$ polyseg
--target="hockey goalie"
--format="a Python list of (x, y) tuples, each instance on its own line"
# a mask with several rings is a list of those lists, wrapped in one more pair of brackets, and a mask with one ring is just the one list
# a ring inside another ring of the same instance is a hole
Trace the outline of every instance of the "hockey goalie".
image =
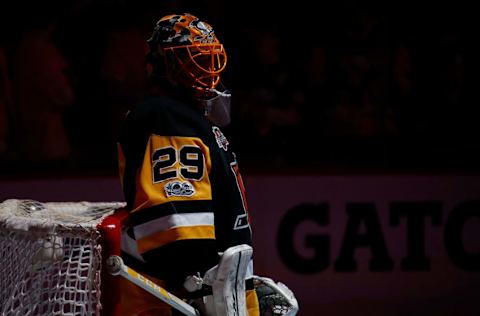
[[(221, 129), (230, 123), (230, 92), (224, 87), (221, 77), (227, 62), (226, 50), (209, 24), (190, 14), (167, 14), (157, 22), (147, 43), (148, 49), (146, 61), (150, 90), (148, 96), (127, 113), (118, 141), (118, 152), (120, 172), (128, 216), (122, 233), (122, 265), (112, 261), (112, 267), (127, 266), (127, 270), (117, 269), (125, 281), (122, 300), (123, 310), (122, 315), (170, 315), (179, 310), (175, 304), (192, 311), (184, 302), (188, 302), (204, 315), (259, 315), (263, 299), (256, 294), (261, 293), (269, 301), (281, 296), (292, 305), (291, 311), (296, 310), (293, 297), (286, 287), (268, 279), (254, 277), (251, 227), (245, 191), (236, 156), (231, 144)], [(162, 305), (158, 298), (137, 290), (142, 285), (158, 289), (154, 294), (169, 293), (173, 299)], [(127, 271), (137, 271), (139, 278), (132, 277)]]

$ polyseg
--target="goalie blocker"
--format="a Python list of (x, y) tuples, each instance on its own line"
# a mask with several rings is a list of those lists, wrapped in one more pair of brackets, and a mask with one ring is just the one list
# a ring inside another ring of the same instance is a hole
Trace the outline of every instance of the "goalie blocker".
[[(244, 243), (227, 249), (222, 255), (219, 264), (206, 272), (204, 277), (192, 276), (187, 278), (184, 285), (189, 292), (195, 292), (206, 287), (210, 287), (212, 294), (189, 300), (190, 305), (181, 300), (158, 285), (150, 281), (146, 282), (143, 276), (124, 265), (120, 257), (116, 256), (110, 257), (108, 261), (109, 272), (113, 275), (119, 275), (134, 283), (179, 311), (186, 315), (225, 316), (248, 316), (245, 293), (245, 279), (249, 262), (252, 255), (252, 248)], [(254, 284), (259, 299), (261, 315), (283, 315), (294, 316), (298, 311), (298, 304), (292, 292), (281, 282), (276, 283), (271, 279), (263, 277), (254, 276)]]

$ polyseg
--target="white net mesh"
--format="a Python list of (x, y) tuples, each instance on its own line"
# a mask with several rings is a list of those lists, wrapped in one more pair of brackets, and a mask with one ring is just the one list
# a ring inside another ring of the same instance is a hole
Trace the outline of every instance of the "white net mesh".
[(0, 315), (76, 315), (98, 315), (100, 310), (100, 289), (101, 247), (99, 243), (100, 234), (96, 227), (103, 218), (125, 204), (118, 202), (91, 203), (87, 202), (55, 202), (43, 203), (36, 201), (11, 199), (0, 203)]

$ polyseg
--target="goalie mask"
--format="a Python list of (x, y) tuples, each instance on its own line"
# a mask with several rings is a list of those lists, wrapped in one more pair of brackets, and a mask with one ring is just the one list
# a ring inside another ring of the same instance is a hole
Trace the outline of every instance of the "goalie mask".
[(230, 93), (216, 90), (220, 82), (220, 73), (226, 68), (227, 56), (224, 48), (214, 33), (213, 28), (207, 23), (190, 14), (186, 13), (182, 15), (167, 15), (158, 21), (151, 37), (148, 41), (150, 51), (147, 57), (147, 61), (152, 67), (152, 72), (161, 72), (163, 67), (169, 80), (173, 85), (182, 87), (191, 90), (196, 99), (205, 111), (205, 115), (215, 124), (221, 126), (227, 125), (230, 120)]
[(227, 56), (222, 44), (219, 41), (215, 35), (212, 27), (205, 22), (200, 21), (197, 17), (189, 14), (181, 15), (168, 15), (162, 18), (158, 21), (151, 37), (148, 41), (153, 58), (164, 56), (167, 75), (172, 83), (194, 89), (204, 93), (207, 89), (215, 89), (220, 81), (220, 74), (225, 68), (227, 60)]

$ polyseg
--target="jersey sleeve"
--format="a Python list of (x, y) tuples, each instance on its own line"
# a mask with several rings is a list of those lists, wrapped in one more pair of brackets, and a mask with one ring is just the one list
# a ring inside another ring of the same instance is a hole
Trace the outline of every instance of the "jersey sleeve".
[(198, 239), (215, 239), (213, 210), (210, 208), (212, 196), (209, 174), (211, 166), (209, 148), (197, 137), (165, 136), (151, 134), (149, 138), (146, 147), (143, 161), (136, 175), (136, 192), (131, 215), (139, 225), (135, 226), (134, 231), (140, 253), (144, 253), (148, 251), (179, 240)]
[(128, 117), (118, 146), (119, 164), (122, 183), (130, 215), (130, 227), (137, 246), (138, 253), (154, 270), (153, 276), (166, 280), (175, 286), (179, 286), (188, 274), (203, 273), (217, 263), (218, 259), (215, 242), (215, 221), (212, 203), (212, 189), (210, 175), (212, 166), (210, 148), (202, 136), (203, 124), (194, 115), (187, 110), (173, 114), (160, 106), (144, 112), (135, 112)]

